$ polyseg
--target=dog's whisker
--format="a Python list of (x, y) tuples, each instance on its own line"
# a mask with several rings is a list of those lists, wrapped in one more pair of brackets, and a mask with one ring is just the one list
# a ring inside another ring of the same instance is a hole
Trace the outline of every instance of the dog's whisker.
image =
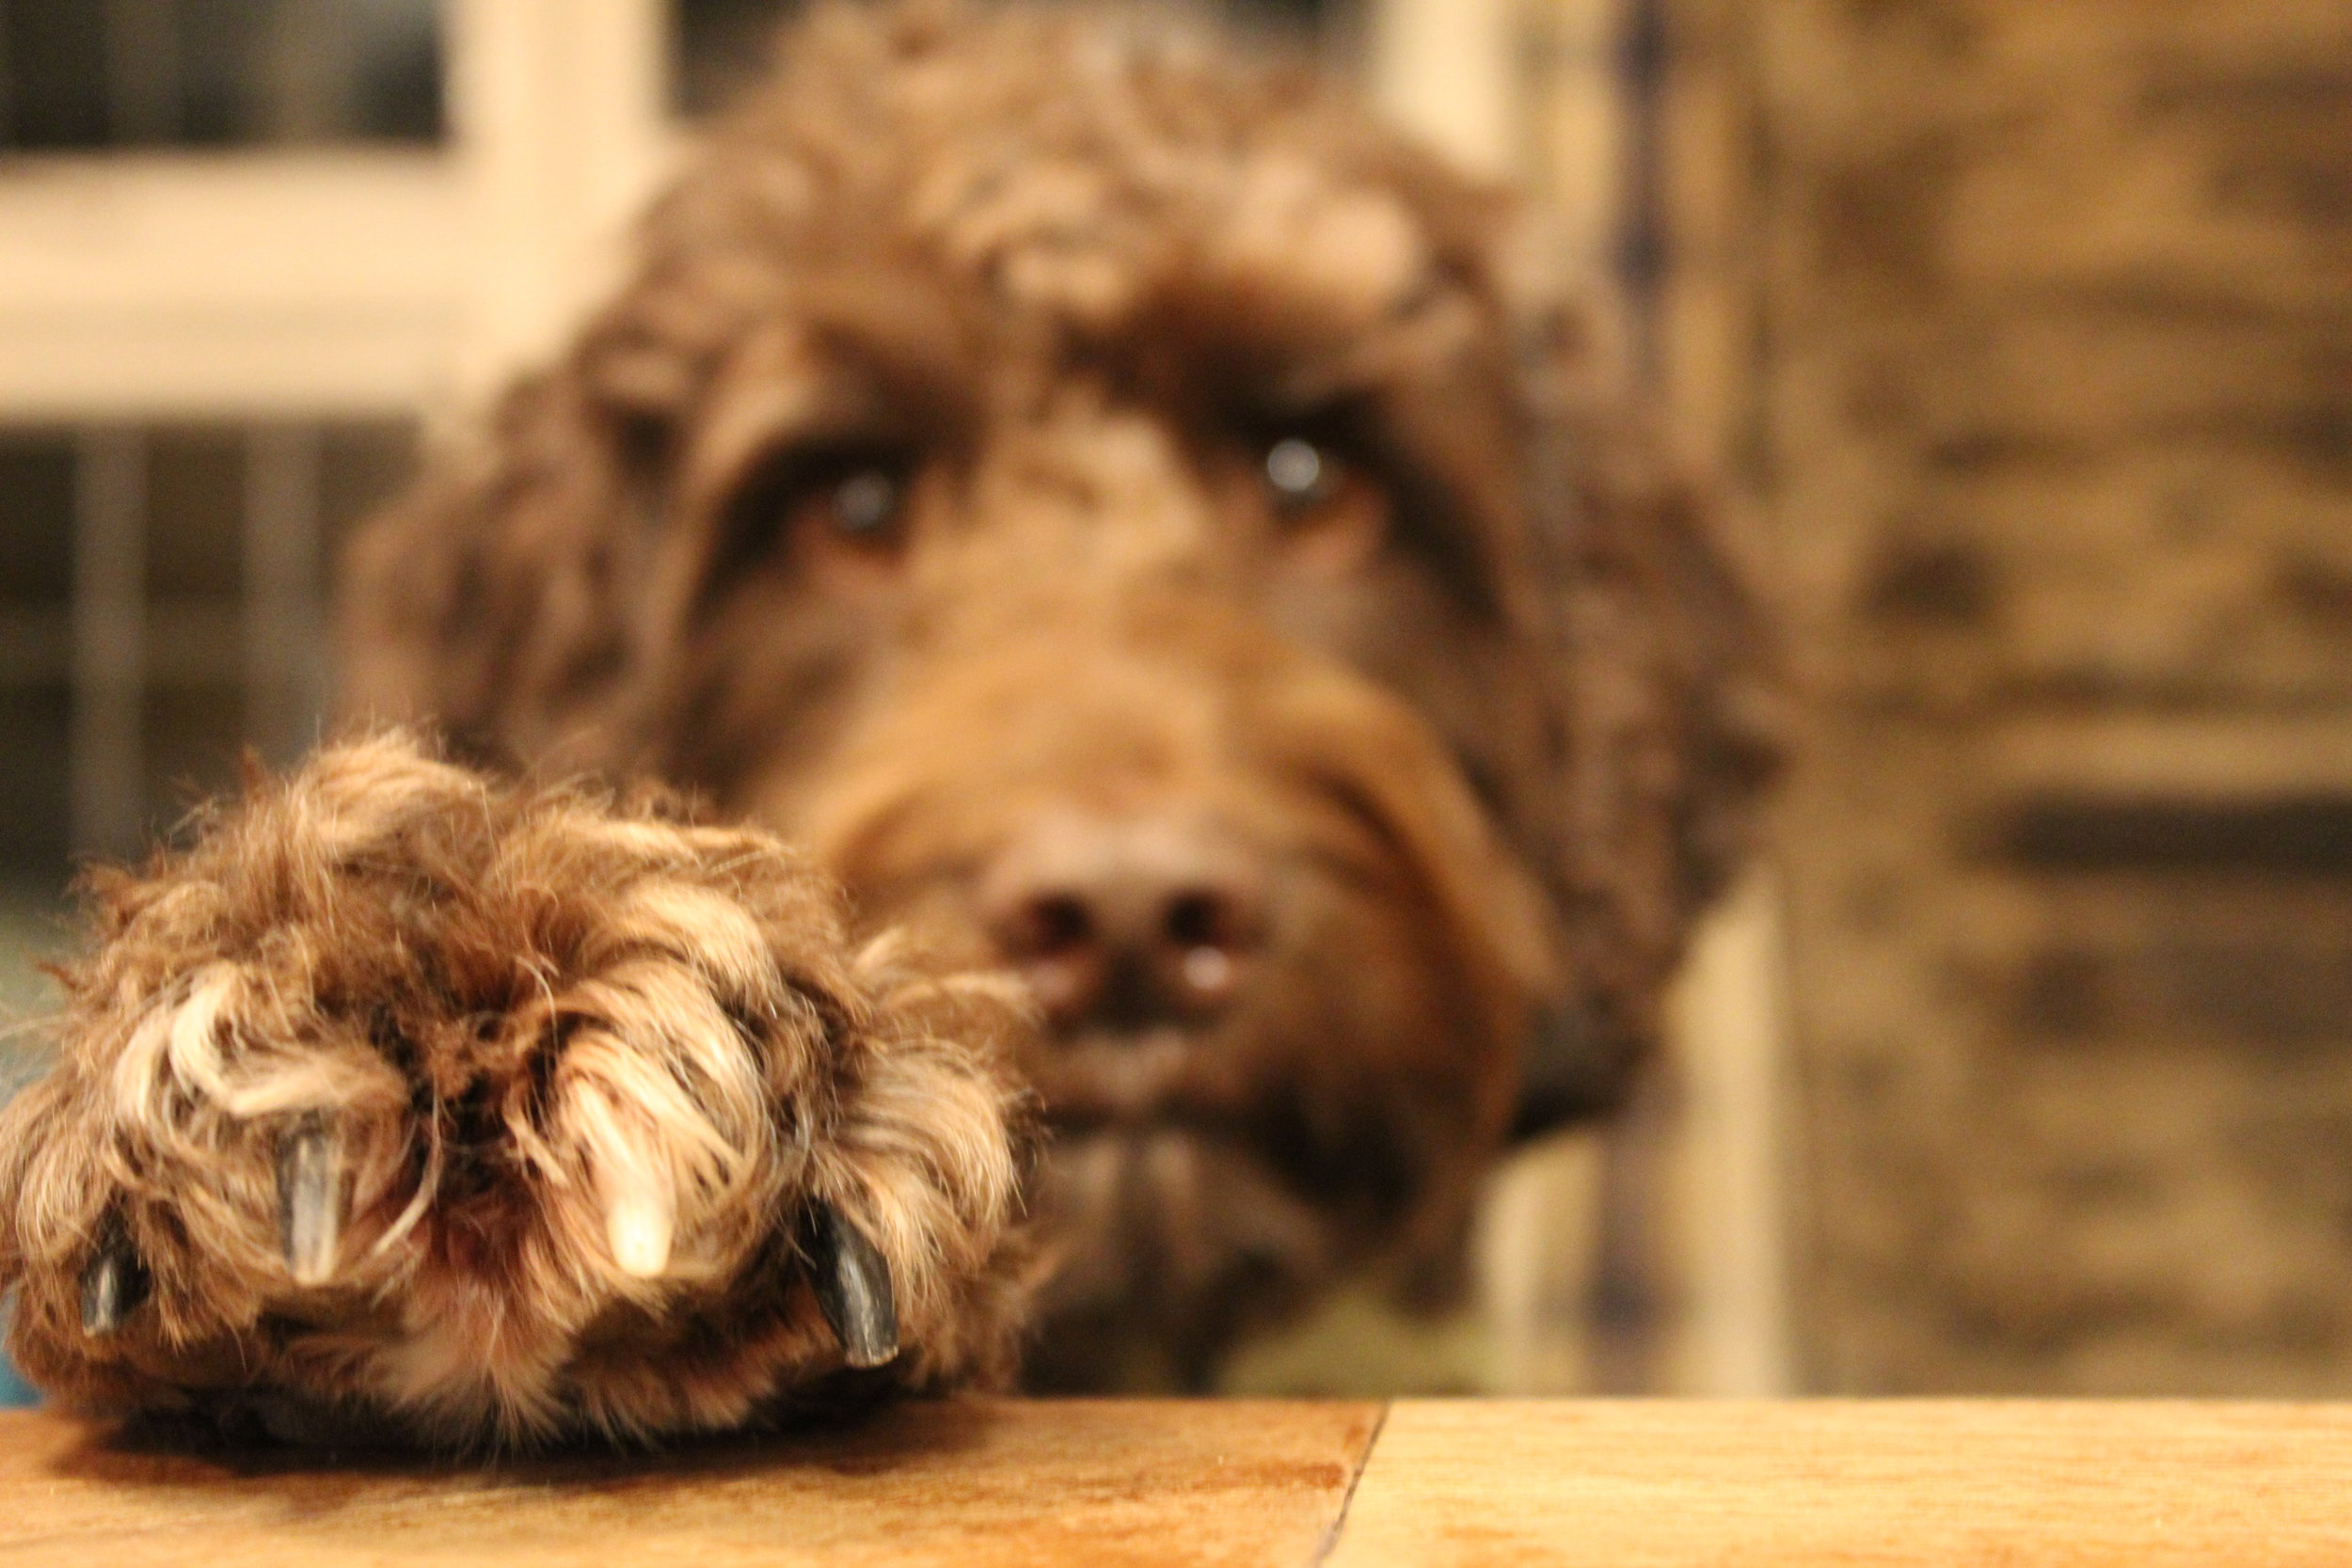
[(335, 1272), (343, 1224), (341, 1143), (325, 1117), (315, 1113), (300, 1119), (279, 1141), (277, 1166), (278, 1200), (280, 1249), (289, 1270), (296, 1282), (308, 1286), (325, 1283)]
[(81, 1323), (85, 1334), (98, 1338), (114, 1334), (147, 1297), (150, 1283), (147, 1272), (126, 1236), (111, 1223), (80, 1279)]
[(839, 1341), (848, 1365), (863, 1369), (882, 1366), (895, 1357), (898, 1350), (898, 1329), (894, 1292), (888, 1266), (874, 1244), (830, 1203), (815, 1202), (810, 1242), (816, 1294), (824, 1316)]

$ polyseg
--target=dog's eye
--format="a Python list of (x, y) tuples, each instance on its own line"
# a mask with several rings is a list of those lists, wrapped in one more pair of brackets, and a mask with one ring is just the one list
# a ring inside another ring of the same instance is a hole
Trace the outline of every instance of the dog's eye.
[(1286, 555), (1298, 563), (1326, 572), (1349, 570), (1378, 551), (1389, 532), (1391, 508), (1388, 492), (1363, 465), (1349, 460), (1336, 445), (1306, 435), (1289, 434), (1268, 441), (1259, 449), (1258, 463), (1264, 494)]
[(803, 502), (803, 521), (820, 528), (840, 540), (866, 548), (884, 548), (896, 541), (903, 510), (905, 483), (902, 474), (880, 465), (851, 467), (818, 480)]
[(755, 470), (727, 508), (723, 544), (710, 578), (714, 590), (740, 580), (746, 573), (782, 568), (798, 571), (834, 587), (870, 586), (889, 580), (900, 563), (909, 531), (917, 459), (897, 449), (861, 446), (788, 451), (771, 457)]
[(1338, 478), (1336, 462), (1318, 444), (1299, 436), (1286, 436), (1273, 442), (1264, 452), (1263, 462), (1265, 480), (1278, 506), (1286, 511), (1304, 509), (1328, 498)]

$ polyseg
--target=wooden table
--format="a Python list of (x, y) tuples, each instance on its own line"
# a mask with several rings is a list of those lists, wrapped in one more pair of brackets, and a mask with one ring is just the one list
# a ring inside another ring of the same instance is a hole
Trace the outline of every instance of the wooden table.
[(805, 1562), (1111, 1565), (1142, 1563), (1412, 1564), (2352, 1564), (2352, 1407), (2229, 1403), (1462, 1402), (1350, 1403), (967, 1401), (902, 1408), (845, 1434), (694, 1447), (655, 1458), (576, 1457), (491, 1465), (360, 1460), (337, 1464), (293, 1452), (205, 1453), (129, 1444), (104, 1428), (37, 1414), (0, 1415), (0, 1565), (490, 1563), (501, 1568)]

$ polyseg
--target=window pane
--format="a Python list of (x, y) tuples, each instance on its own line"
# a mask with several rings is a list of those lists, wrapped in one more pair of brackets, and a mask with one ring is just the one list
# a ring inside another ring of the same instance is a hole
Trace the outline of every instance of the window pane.
[(379, 140), (429, 143), (442, 134), (441, 48), (437, 0), (0, 0), (0, 147), (28, 150), (171, 146), (280, 145)]
[(239, 592), (246, 482), (243, 433), (235, 428), (180, 427), (157, 431), (148, 444), (147, 536), (143, 552), (147, 596), (151, 604), (208, 598), (234, 600)]
[[(70, 694), (62, 679), (24, 684), (0, 683), (0, 904), (40, 906), (56, 897), (70, 873)], [(7, 981), (0, 978), (0, 992), (6, 992)]]
[(74, 852), (136, 853), (141, 836), (167, 831), (195, 796), (231, 784), (235, 759), (249, 745), (274, 764), (291, 763), (315, 740), (331, 694), (327, 625), (329, 562), (349, 530), (405, 483), (416, 461), (415, 431), (408, 423), (290, 423), (0, 429), (0, 927), (10, 898), (55, 896)]
[(7, 92), (0, 100), (8, 112), (8, 143), (12, 147), (71, 149), (100, 147), (106, 143), (108, 123), (104, 30), (98, 5), (72, 0), (5, 0), (6, 31), (0, 33), (0, 54), (7, 65)]
[(144, 766), (144, 787), (150, 814), (149, 831), (158, 841), (183, 843), (191, 811), (206, 800), (235, 787), (238, 780), (243, 706), (240, 688), (232, 682), (159, 680), (147, 690), (142, 715), (141, 753)]
[(56, 433), (0, 431), (0, 603), (11, 608), (62, 610), (71, 594), (72, 553), (70, 530), (64, 524), (71, 514), (74, 481), (72, 448), (70, 439)]

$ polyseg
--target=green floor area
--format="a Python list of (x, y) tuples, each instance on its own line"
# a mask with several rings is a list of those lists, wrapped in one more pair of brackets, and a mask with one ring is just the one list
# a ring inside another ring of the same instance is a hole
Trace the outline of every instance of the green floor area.
[(40, 972), (39, 964), (70, 950), (74, 941), (69, 901), (60, 891), (19, 883), (0, 882), (0, 1099), (15, 1086), (36, 1063), (38, 1021), (53, 1009), (57, 1000), (53, 982)]
[[(0, 1101), (40, 1066), (38, 1020), (56, 1006), (56, 989), (37, 966), (70, 948), (73, 940), (68, 920), (69, 903), (57, 891), (0, 882)], [(35, 1402), (35, 1396), (0, 1359), (0, 1408)]]

